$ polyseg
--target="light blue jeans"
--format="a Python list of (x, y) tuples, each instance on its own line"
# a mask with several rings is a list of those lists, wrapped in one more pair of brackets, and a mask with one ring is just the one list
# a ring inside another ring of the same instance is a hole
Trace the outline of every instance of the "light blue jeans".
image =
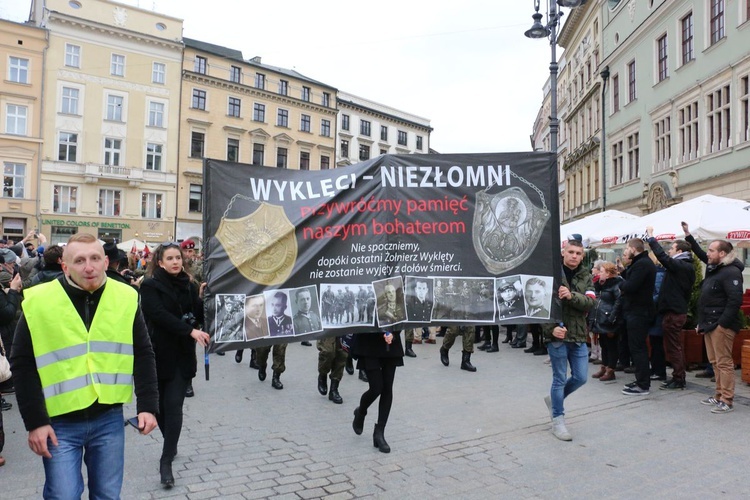
[(51, 459), (43, 458), (46, 479), (43, 493), (44, 499), (80, 499), (84, 490), (84, 486), (81, 468), (83, 459), (87, 467), (89, 495), (91, 499), (119, 499), (123, 481), (124, 461), (124, 423), (122, 406), (117, 406), (96, 417), (84, 420), (61, 417), (52, 418), (52, 425), (58, 441), (58, 447), (48, 443)]
[[(553, 377), (550, 393), (552, 405), (552, 414), (553, 418), (564, 414), (563, 400), (568, 396), (586, 383), (588, 370), (588, 349), (586, 343), (563, 342), (555, 341), (547, 344), (547, 349), (550, 357)], [(567, 369), (569, 363), (571, 375), (567, 378)]]

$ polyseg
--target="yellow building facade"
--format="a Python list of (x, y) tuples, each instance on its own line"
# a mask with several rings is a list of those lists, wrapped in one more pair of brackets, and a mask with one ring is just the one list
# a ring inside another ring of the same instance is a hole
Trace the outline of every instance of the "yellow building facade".
[(46, 59), (43, 127), (44, 143), (42, 154), (39, 196), (40, 227), (53, 244), (63, 242), (76, 232), (88, 232), (102, 238), (122, 240), (137, 238), (148, 241), (163, 241), (173, 238), (176, 210), (177, 152), (180, 105), (182, 46), (182, 20), (106, 0), (35, 0), (32, 4), (32, 22), (49, 31), (49, 46)]
[(45, 71), (44, 54), (47, 44), (46, 31), (30, 25), (0, 20), (0, 70), (2, 74), (0, 81), (0, 157), (3, 169), (3, 188), (0, 197), (0, 213), (3, 238), (19, 241), (32, 229), (38, 228), (38, 191), (39, 183), (38, 170), (42, 139), (43, 76)]

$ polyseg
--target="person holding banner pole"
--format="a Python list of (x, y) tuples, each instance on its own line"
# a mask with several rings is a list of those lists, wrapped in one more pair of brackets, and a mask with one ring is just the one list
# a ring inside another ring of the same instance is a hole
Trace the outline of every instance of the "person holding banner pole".
[(395, 377), (396, 368), (404, 365), (403, 361), (404, 351), (401, 343), (400, 332), (376, 332), (356, 334), (352, 348), (352, 355), (358, 358), (357, 368), (366, 372), (369, 388), (361, 395), (360, 404), (354, 411), (354, 417), (352, 425), (354, 432), (358, 435), (362, 434), (367, 411), (374, 401), (379, 398), (377, 421), (374, 428), (373, 439), (373, 446), (378, 448), (380, 452), (389, 453), (390, 447), (384, 437), (384, 430), (387, 423), (393, 400), (393, 385)]

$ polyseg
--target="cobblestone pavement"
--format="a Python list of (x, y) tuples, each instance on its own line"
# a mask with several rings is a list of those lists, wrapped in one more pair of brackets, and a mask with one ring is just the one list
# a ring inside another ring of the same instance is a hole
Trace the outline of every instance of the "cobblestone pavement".
[[(574, 441), (560, 442), (551, 435), (549, 417), (542, 399), (550, 387), (550, 369), (541, 358), (503, 345), (499, 353), (477, 352), (471, 357), (479, 372), (460, 371), (460, 351), (454, 347), (448, 369), (438, 359), (438, 345), (414, 345), (418, 358), (405, 358), (406, 366), (397, 370), (394, 405), (385, 435), (393, 451), (384, 455), (371, 445), (371, 433), (377, 409), (371, 408), (361, 437), (351, 430), (352, 413), (367, 385), (346, 373), (340, 389), (345, 404), (335, 405), (316, 391), (317, 349), (294, 344), (287, 351), (287, 372), (282, 375), (284, 390), (273, 390), (268, 379), (261, 383), (246, 362), (235, 364), (232, 353), (222, 357), (211, 355), (211, 380), (195, 379), (195, 398), (186, 400), (184, 428), (175, 465), (176, 486), (170, 490), (160, 488), (158, 472), (161, 438), (159, 431), (144, 437), (127, 428), (124, 499), (179, 498), (253, 499), (442, 498), (480, 499), (501, 498), (559, 498), (749, 497), (750, 487), (743, 471), (750, 458), (746, 429), (750, 423), (750, 388), (737, 378), (736, 412), (714, 416), (698, 402), (712, 393), (711, 384), (688, 374), (688, 390), (673, 392), (659, 390), (655, 382), (649, 397), (627, 397), (619, 390), (634, 377), (620, 373), (616, 381), (603, 383), (593, 379), (566, 401), (566, 418)], [(0, 497), (9, 499), (40, 498), (44, 478), (41, 460), (30, 452), (16, 407), (4, 414), (7, 464), (0, 469)]]

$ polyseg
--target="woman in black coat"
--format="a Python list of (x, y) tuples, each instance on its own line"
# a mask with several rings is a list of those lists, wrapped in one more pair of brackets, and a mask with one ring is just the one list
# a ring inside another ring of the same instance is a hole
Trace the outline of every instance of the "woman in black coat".
[(197, 373), (197, 362), (195, 350), (196, 342), (206, 347), (210, 339), (209, 335), (199, 329), (203, 319), (202, 291), (183, 269), (181, 249), (177, 243), (170, 242), (160, 245), (155, 251), (147, 273), (147, 277), (140, 286), (142, 310), (148, 325), (155, 354), (159, 388), (159, 411), (157, 421), (164, 439), (160, 467), (161, 482), (168, 488), (174, 485), (172, 462), (176, 453), (183, 420), (183, 406), (186, 389)]
[(355, 433), (359, 435), (363, 432), (365, 416), (369, 407), (380, 396), (378, 417), (373, 436), (373, 445), (384, 453), (390, 453), (390, 448), (384, 437), (384, 431), (393, 401), (393, 386), (396, 368), (403, 365), (404, 352), (399, 332), (375, 333), (365, 333), (356, 335), (351, 354), (358, 359), (357, 368), (366, 372), (369, 388), (361, 397), (359, 406), (354, 411), (353, 429)]
[(599, 371), (591, 376), (597, 378), (601, 381), (616, 380), (615, 369), (619, 355), (618, 350), (618, 331), (622, 328), (621, 293), (619, 285), (622, 279), (618, 274), (617, 266), (610, 262), (604, 262), (600, 267), (597, 286), (598, 296), (597, 304), (593, 311), (589, 312), (591, 331), (599, 335), (599, 342), (602, 353), (602, 364)]

